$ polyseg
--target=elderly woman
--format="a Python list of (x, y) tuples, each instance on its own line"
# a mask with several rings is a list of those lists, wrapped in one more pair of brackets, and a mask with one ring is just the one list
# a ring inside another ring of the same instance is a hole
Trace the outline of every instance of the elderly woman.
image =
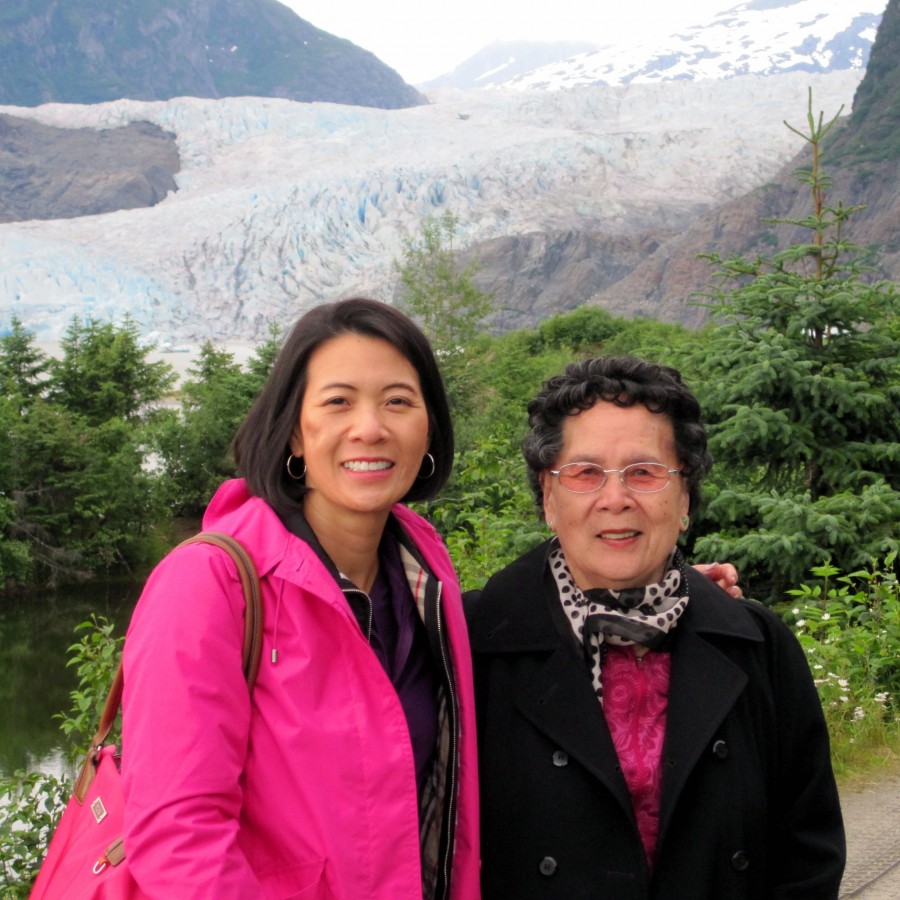
[(734, 599), (686, 565), (676, 544), (698, 502), (700, 483), (710, 466), (698, 402), (675, 370), (627, 357), (582, 360), (548, 382), (529, 406), (530, 428), (524, 450), (537, 503), (555, 537), (494, 575), (481, 593), (466, 597), (475, 669), (480, 745), (482, 832), (482, 889), (485, 900), (544, 898), (623, 900), (721, 900), (837, 897), (845, 858), (844, 835), (824, 719), (807, 663), (797, 641), (776, 615), (755, 602)]

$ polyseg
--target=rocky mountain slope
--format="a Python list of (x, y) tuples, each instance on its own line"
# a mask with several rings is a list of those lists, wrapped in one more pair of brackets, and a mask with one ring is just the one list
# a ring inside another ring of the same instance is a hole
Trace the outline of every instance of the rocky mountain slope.
[[(663, 242), (625, 278), (601, 288), (588, 302), (610, 309), (696, 324), (704, 319), (704, 311), (686, 302), (709, 285), (711, 267), (697, 255), (714, 251), (722, 255), (770, 255), (773, 243), (782, 248), (807, 237), (809, 233), (786, 225), (773, 226), (764, 220), (774, 218), (801, 220), (811, 212), (808, 188), (798, 182), (795, 169), (811, 164), (807, 153), (801, 153), (786, 164), (776, 176), (749, 193), (733, 199), (699, 217), (686, 231)], [(827, 201), (864, 207), (850, 219), (844, 233), (849, 240), (873, 250), (871, 278), (900, 282), (900, 63), (900, 0), (891, 0), (884, 14), (872, 52), (867, 72), (855, 94), (852, 114), (837, 130), (822, 156), (823, 169), (833, 180)], [(829, 115), (838, 112), (814, 95), (814, 110), (826, 109)], [(802, 128), (804, 119), (799, 110), (787, 119)]]
[(98, 103), (123, 98), (154, 100), (185, 96), (212, 98), (235, 96), (279, 97), (299, 101), (320, 101), (384, 108), (403, 108), (424, 102), (424, 98), (394, 71), (365, 50), (313, 26), (275, 0), (85, 0), (22, 0), (4, 5), (0, 35), (0, 104), (31, 106), (49, 102)]
[(181, 165), (174, 135), (148, 122), (133, 122), (121, 128), (102, 130), (91, 128), (58, 129), (26, 118), (0, 114), (0, 222), (65, 218), (153, 206), (176, 188), (175, 177)]

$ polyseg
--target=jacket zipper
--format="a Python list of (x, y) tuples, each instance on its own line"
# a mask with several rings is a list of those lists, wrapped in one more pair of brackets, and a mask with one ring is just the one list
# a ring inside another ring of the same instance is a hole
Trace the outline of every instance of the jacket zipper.
[(364, 633), (366, 641), (371, 644), (373, 624), (373, 605), (371, 599), (367, 593), (361, 589), (348, 584), (341, 586), (345, 595), (352, 593), (357, 594), (364, 598), (366, 609), (366, 623), (365, 628), (360, 627)]
[[(455, 835), (453, 826), (457, 788), (456, 770), (459, 751), (458, 701), (450, 662), (447, 655), (447, 645), (444, 633), (442, 610), (440, 603), (442, 584), (438, 579), (433, 579), (436, 586), (435, 604), (438, 639), (448, 696), (448, 710), (450, 718), (450, 756), (448, 761), (449, 781), (446, 806), (444, 813), (444, 826), (447, 836), (447, 844), (442, 864), (444, 879), (443, 898), (449, 897), (453, 850), (455, 842)], [(348, 584), (343, 588), (344, 594), (355, 593), (360, 595), (365, 599), (367, 615), (366, 627), (364, 631), (367, 642), (371, 644), (374, 611), (371, 599), (365, 591)]]
[(441, 604), (441, 582), (437, 580), (436, 618), (441, 655), (448, 692), (448, 703), (450, 718), (451, 744), (450, 757), (448, 761), (449, 771), (449, 787), (444, 819), (444, 823), (447, 830), (447, 844), (443, 861), (444, 879), (444, 888), (443, 895), (446, 899), (449, 895), (453, 849), (455, 842), (454, 823), (457, 786), (456, 771), (457, 767), (459, 734), (457, 697), (450, 663), (447, 656), (447, 648), (443, 628), (443, 620)]

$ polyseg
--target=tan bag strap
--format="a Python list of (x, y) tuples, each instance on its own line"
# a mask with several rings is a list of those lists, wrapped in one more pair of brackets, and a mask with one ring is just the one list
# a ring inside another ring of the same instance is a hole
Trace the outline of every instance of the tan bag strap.
[(219, 547), (229, 553), (234, 561), (242, 584), (245, 601), (244, 634), (242, 658), (243, 671), (250, 691), (254, 688), (260, 664), (262, 644), (262, 619), (260, 586), (259, 579), (254, 563), (242, 545), (230, 535), (211, 531), (199, 533), (185, 540), (177, 546), (183, 546), (193, 543), (208, 543)]
[[(263, 622), (262, 617), (260, 584), (257, 570), (250, 556), (239, 542), (227, 534), (209, 531), (199, 533), (185, 540), (175, 548), (194, 543), (209, 543), (222, 549), (232, 557), (242, 584), (245, 600), (244, 633), (242, 656), (243, 671), (250, 691), (254, 688), (261, 660)], [(87, 760), (93, 759), (105, 743), (120, 709), (123, 690), (123, 667), (120, 661), (104, 705), (97, 731), (92, 739)], [(93, 776), (93, 768), (86, 764), (82, 768), (75, 783), (73, 793), (82, 801)]]

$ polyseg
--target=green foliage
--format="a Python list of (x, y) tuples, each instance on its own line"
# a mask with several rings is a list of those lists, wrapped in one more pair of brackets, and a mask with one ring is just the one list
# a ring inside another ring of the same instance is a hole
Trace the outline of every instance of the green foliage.
[(490, 310), (490, 298), (474, 285), (473, 279), (478, 267), (476, 262), (461, 270), (454, 259), (454, 241), (460, 221), (453, 213), (447, 211), (438, 219), (430, 217), (423, 222), (421, 239), (417, 242), (405, 240), (402, 264), (395, 261), (395, 266), (402, 288), (402, 309), (419, 322), (439, 355), (450, 360), (465, 352), (479, 334), (481, 323)]
[(234, 476), (235, 466), (231, 446), (237, 427), (249, 408), (265, 362), (262, 356), (258, 357), (258, 371), (249, 377), (234, 360), (234, 355), (207, 342), (201, 348), (198, 361), (188, 371), (188, 378), (182, 386), (179, 409), (160, 418), (153, 431), (152, 441), (160, 460), (160, 471), (167, 493), (169, 507), (177, 514), (197, 516), (202, 512), (212, 494), (223, 480)]
[(84, 325), (74, 319), (62, 341), (63, 357), (50, 362), (50, 397), (70, 411), (82, 416), (93, 426), (112, 419), (133, 420), (144, 414), (170, 390), (175, 380), (174, 372), (168, 364), (160, 362), (151, 363), (146, 360), (149, 349), (140, 347), (138, 328), (127, 316), (124, 323), (118, 326), (89, 319)]
[(702, 346), (704, 333), (694, 334), (678, 323), (667, 323), (646, 319), (639, 319), (630, 321), (611, 338), (598, 351), (610, 356), (631, 355), (669, 365), (674, 365), (680, 348), (687, 346)]
[(792, 627), (805, 651), (816, 682), (831, 734), (834, 758), (839, 771), (859, 746), (874, 750), (889, 743), (897, 734), (900, 721), (900, 590), (895, 569), (896, 553), (886, 556), (883, 566), (861, 569), (842, 576), (838, 568), (828, 564), (812, 568), (814, 580), (786, 593), (795, 599), (791, 607), (783, 611), (784, 618)]
[(701, 558), (724, 558), (736, 563), (764, 596), (776, 597), (786, 584), (798, 581), (816, 560), (828, 557), (844, 570), (863, 565), (900, 546), (895, 529), (900, 510), (896, 409), (900, 408), (900, 341), (895, 333), (878, 325), (897, 319), (898, 297), (893, 285), (865, 281), (865, 252), (844, 238), (845, 223), (858, 208), (824, 203), (830, 180), (820, 171), (819, 146), (833, 124), (812, 117), (811, 101), (806, 138), (812, 149), (813, 165), (798, 176), (810, 189), (812, 212), (807, 218), (788, 222), (807, 230), (811, 238), (764, 259), (708, 257), (717, 268), (716, 286), (707, 296), (721, 327), (708, 329), (704, 341), (681, 352), (682, 369), (693, 376), (709, 423), (710, 447), (717, 464), (696, 550)]
[[(53, 831), (66, 804), (72, 788), (72, 777), (58, 777), (42, 773), (18, 771), (11, 776), (0, 778), (0, 895), (6, 900), (27, 897), (38, 872)], [(72, 706), (69, 712), (58, 716), (63, 732), (68, 738), (66, 755), (70, 762), (80, 761), (90, 744), (110, 685), (121, 654), (122, 638), (114, 638), (112, 625), (104, 617), (95, 617), (75, 627), (81, 638), (69, 647), (69, 665), (76, 667), (80, 684), (71, 694)]]
[[(9, 584), (23, 581), (30, 569), (31, 563), (28, 542), (10, 538), (0, 539), (0, 590)], [(15, 502), (8, 497), (0, 495), (0, 535), (9, 534), (15, 524)]]
[(86, 574), (132, 565), (142, 560), (142, 545), (148, 524), (161, 520), (163, 513), (155, 483), (143, 466), (144, 458), (140, 432), (122, 420), (111, 419), (93, 427), (81, 416), (44, 399), (37, 399), (27, 411), (8, 421), (10, 426), (0, 440), (5, 461), (3, 482), (13, 503), (13, 515), (6, 527), (6, 543), (27, 542), (29, 549), (29, 580), (34, 583), (50, 584), (81, 578)]
[[(76, 626), (75, 633), (81, 635), (79, 640), (69, 646), (68, 666), (75, 667), (78, 678), (78, 687), (70, 693), (71, 705), (69, 712), (57, 715), (61, 729), (68, 739), (68, 754), (70, 762), (79, 761), (88, 747), (95, 732), (102, 708), (120, 660), (125, 638), (115, 636), (113, 623), (102, 616), (92, 616), (90, 621), (85, 621)], [(107, 743), (118, 743), (118, 734), (115, 730), (110, 733)]]
[(66, 803), (71, 786), (68, 781), (40, 773), (17, 771), (12, 776), (0, 777), (0, 895), (5, 900), (24, 900), (28, 897), (44, 856), (51, 834)]
[(454, 413), (459, 417), (466, 415), (471, 407), (475, 383), (469, 364), (473, 346), (477, 344), (483, 320), (491, 309), (491, 297), (476, 287), (474, 277), (478, 267), (476, 262), (461, 270), (455, 260), (453, 243), (458, 227), (458, 218), (447, 210), (440, 219), (428, 218), (423, 225), (421, 239), (417, 242), (405, 240), (402, 263), (396, 260), (394, 265), (401, 287), (401, 308), (419, 323), (434, 347)]
[(486, 438), (474, 447), (458, 455), (456, 476), (451, 490), (442, 498), (429, 504), (424, 511), (444, 536), (464, 590), (482, 587), (488, 576), (544, 539), (544, 530), (536, 516), (534, 502), (526, 481), (524, 460), (511, 454), (508, 444), (495, 438)]
[(235, 473), (230, 440), (266, 377), (281, 345), (277, 329), (257, 348), (245, 373), (230, 354), (206, 343), (183, 386), (179, 408), (163, 408), (175, 379), (169, 364), (147, 362), (148, 348), (140, 346), (135, 325), (127, 319), (123, 325), (73, 322), (62, 343), (63, 357), (49, 360), (33, 348), (33, 337), (14, 318), (9, 335), (0, 339), (0, 378), (8, 388), (0, 400), (0, 587), (53, 585), (86, 578), (98, 572), (134, 571), (152, 562), (172, 514), (199, 515), (219, 483)]
[(537, 334), (541, 345), (545, 348), (554, 348), (565, 349), (575, 353), (601, 347), (606, 342), (622, 331), (623, 321), (615, 318), (607, 311), (599, 307), (584, 306), (566, 314), (554, 315), (539, 324)]
[[(472, 391), (466, 414), (454, 416), (458, 449), (463, 453), (485, 439), (504, 444), (503, 456), (517, 458), (526, 425), (526, 405), (543, 381), (560, 370), (573, 358), (569, 349), (553, 348), (543, 349), (533, 332), (515, 332), (483, 341), (472, 352), (469, 364), (473, 380), (477, 387)], [(464, 467), (459, 463), (457, 471)]]
[(0, 574), (5, 582), (48, 584), (80, 578), (92, 573), (131, 566), (143, 560), (146, 530), (164, 515), (155, 483), (145, 468), (146, 452), (144, 427), (175, 377), (167, 364), (146, 362), (147, 349), (139, 347), (136, 326), (128, 320), (121, 326), (73, 322), (62, 342), (63, 357), (49, 360), (33, 348), (33, 339), (15, 319), (10, 334), (0, 341), (0, 372), (9, 390), (0, 401), (0, 476)]
[(246, 390), (250, 398), (255, 398), (262, 388), (282, 347), (282, 329), (276, 325), (270, 325), (268, 339), (256, 347), (247, 364), (248, 376)]
[(9, 334), (0, 337), (0, 383), (3, 387), (3, 393), (12, 398), (18, 398), (19, 408), (27, 407), (32, 400), (39, 395), (47, 367), (47, 357), (34, 346), (34, 335), (27, 331), (19, 319), (13, 315)]

